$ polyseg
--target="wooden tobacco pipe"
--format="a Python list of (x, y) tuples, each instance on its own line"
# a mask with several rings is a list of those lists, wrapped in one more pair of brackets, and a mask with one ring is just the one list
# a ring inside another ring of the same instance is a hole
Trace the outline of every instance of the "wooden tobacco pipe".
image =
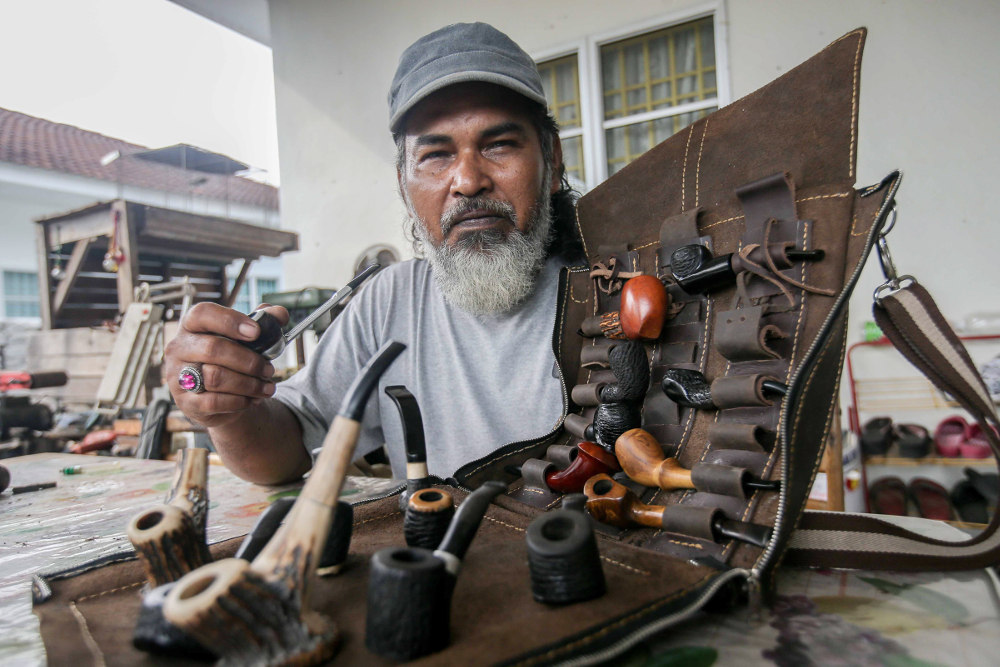
[(448, 491), (434, 488), (426, 488), (418, 491), (411, 495), (404, 513), (404, 537), (408, 546), (434, 549), (438, 547), (449, 527), (455, 512), (453, 497)]
[(407, 484), (399, 499), (400, 508), (405, 514), (409, 498), (416, 492), (431, 486), (426, 460), (426, 447), (420, 409), (417, 400), (403, 385), (385, 387), (385, 393), (393, 402), (399, 413), (402, 425), (406, 463)]
[(655, 340), (659, 338), (666, 319), (671, 299), (662, 282), (654, 276), (642, 275), (629, 279), (622, 288), (620, 310), (584, 319), (580, 331), (586, 337), (604, 336), (611, 339), (632, 340)]
[(309, 584), (321, 555), (360, 431), (364, 407), (382, 375), (406, 346), (390, 340), (370, 359), (346, 393), (339, 412), (327, 434), (314, 467), (286, 521), (251, 564), (235, 558), (214, 562), (190, 573), (178, 581), (168, 595), (163, 608), (165, 618), (232, 665), (315, 665), (329, 660), (335, 652), (340, 634), (331, 620), (308, 609)]
[(212, 561), (206, 543), (206, 528), (208, 508), (208, 449), (189, 448), (184, 450), (165, 504), (150, 508), (134, 516), (126, 527), (126, 533), (133, 546), (146, 574), (150, 587), (154, 588), (180, 579), (184, 575)]
[(691, 470), (683, 468), (675, 457), (666, 457), (662, 447), (649, 432), (636, 428), (625, 433), (617, 440), (615, 449), (618, 460), (629, 478), (645, 486), (666, 490), (690, 489), (744, 498), (750, 496), (756, 490), (780, 490), (780, 481), (765, 481), (753, 477), (748, 470), (727, 465), (696, 463)]
[(450, 641), (450, 602), (462, 561), (493, 498), (507, 490), (507, 485), (491, 480), (470, 494), (456, 512), (441, 543), (434, 551), (417, 547), (400, 548), (392, 547), (380, 550), (372, 557), (369, 581), (365, 644), (373, 653), (392, 660), (407, 661), (444, 649)]
[[(683, 407), (699, 409), (723, 409), (729, 407), (746, 407), (737, 403), (731, 403), (727, 397), (720, 394), (720, 384), (709, 383), (704, 374), (695, 370), (671, 368), (666, 371), (661, 382), (661, 388), (668, 398)], [(741, 378), (723, 378), (721, 382), (746, 380), (760, 385), (750, 391), (756, 395), (745, 405), (769, 405), (770, 398), (786, 396), (788, 386), (778, 381), (758, 376), (745, 376)]]
[[(704, 245), (694, 244), (680, 247), (673, 251), (670, 262), (672, 277), (688, 294), (703, 294), (724, 288), (735, 283), (737, 273), (745, 269), (745, 264), (742, 258), (736, 254), (721, 255), (717, 257)], [(825, 256), (824, 250), (799, 251), (782, 244), (771, 244), (769, 252), (776, 267), (780, 269), (791, 268), (793, 261), (821, 261)], [(760, 248), (756, 248), (748, 258), (759, 266), (765, 263)]]
[(727, 518), (719, 508), (677, 504), (666, 506), (653, 506), (642, 503), (633, 492), (607, 475), (598, 475), (588, 481), (583, 492), (588, 496), (587, 509), (597, 521), (622, 528), (637, 525), (654, 528), (719, 543), (724, 539), (733, 539), (760, 547), (765, 547), (773, 532), (771, 527)]
[[(558, 493), (579, 493), (588, 479), (596, 474), (605, 473), (611, 474), (623, 470), (615, 456), (594, 442), (583, 441), (576, 446), (576, 455), (566, 469), (558, 470), (549, 462), (533, 459), (525, 463), (526, 467), (531, 462), (537, 461), (541, 466), (545, 489)], [(524, 466), (510, 466), (508, 471), (521, 476), (526, 471)], [(525, 474), (525, 484), (529, 485), (529, 478)], [(536, 483), (531, 486), (541, 486)]]

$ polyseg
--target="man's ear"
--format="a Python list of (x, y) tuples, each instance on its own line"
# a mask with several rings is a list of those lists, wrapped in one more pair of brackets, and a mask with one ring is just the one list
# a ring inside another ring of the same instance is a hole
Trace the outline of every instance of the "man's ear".
[(563, 162), (563, 155), (561, 143), (561, 139), (556, 135), (553, 145), (553, 177), (550, 189), (550, 194), (554, 194), (560, 190), (565, 169)]

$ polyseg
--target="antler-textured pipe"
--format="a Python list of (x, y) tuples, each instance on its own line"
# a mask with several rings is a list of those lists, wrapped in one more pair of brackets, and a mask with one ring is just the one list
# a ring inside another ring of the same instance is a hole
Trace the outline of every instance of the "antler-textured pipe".
[(208, 449), (189, 449), (182, 450), (182, 457), (165, 504), (148, 509), (134, 516), (128, 524), (126, 532), (144, 569), (150, 586), (154, 588), (177, 580), (189, 572), (211, 561), (206, 542), (205, 535), (208, 507)]
[(610, 366), (615, 375), (616, 381), (604, 387), (601, 392), (601, 402), (595, 413), (593, 425), (594, 440), (608, 451), (613, 452), (614, 444), (620, 435), (626, 431), (641, 426), (642, 403), (649, 386), (650, 374), (648, 360), (644, 345), (638, 340), (617, 345), (609, 354)]
[(449, 492), (434, 488), (420, 489), (410, 497), (404, 515), (404, 537), (408, 546), (435, 549), (440, 544), (450, 524), (455, 512), (453, 498)]
[(390, 341), (373, 356), (347, 391), (339, 413), (328, 432), (314, 467), (286, 521), (260, 554), (250, 564), (240, 559), (228, 559), (207, 565), (183, 577), (168, 595), (164, 607), (165, 617), (221, 657), (228, 664), (295, 665), (314, 665), (328, 660), (335, 652), (339, 634), (331, 620), (310, 612), (308, 626), (303, 617), (308, 605), (309, 582), (319, 561), (343, 484), (358, 438), (363, 410), (380, 377), (406, 347), (401, 343)]
[(589, 519), (583, 510), (587, 499), (584, 495), (576, 493), (564, 497), (561, 509), (543, 514), (532, 521), (526, 532), (531, 588), (534, 599), (539, 602), (555, 605), (565, 605), (592, 599), (604, 595), (606, 586), (597, 545)]
[(598, 475), (588, 481), (584, 491), (588, 499), (586, 508), (597, 521), (623, 528), (635, 525), (655, 528), (720, 543), (723, 539), (734, 539), (761, 547), (766, 546), (772, 534), (771, 527), (726, 518), (719, 508), (683, 505), (655, 506), (645, 504), (629, 489), (606, 475)]
[(416, 398), (403, 385), (385, 387), (385, 393), (393, 402), (399, 413), (402, 425), (406, 463), (407, 485), (399, 500), (401, 509), (405, 514), (409, 498), (416, 492), (431, 486), (426, 460), (426, 447), (421, 412)]
[(446, 648), (450, 638), (450, 603), (455, 581), (465, 554), (492, 499), (508, 487), (500, 482), (488, 482), (468, 496), (457, 511), (441, 544), (435, 551), (415, 547), (382, 549), (373, 556), (370, 569), (365, 644), (370, 651), (385, 658), (400, 661), (412, 660)]

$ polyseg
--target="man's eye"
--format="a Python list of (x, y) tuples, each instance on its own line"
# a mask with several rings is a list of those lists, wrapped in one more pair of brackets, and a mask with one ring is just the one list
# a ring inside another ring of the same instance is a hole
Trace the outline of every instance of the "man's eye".
[(488, 148), (497, 148), (512, 147), (517, 145), (514, 140), (506, 139), (508, 140), (500, 140), (493, 142), (489, 144)]
[(433, 151), (425, 154), (421, 156), (420, 161), (423, 162), (428, 160), (442, 158), (447, 156), (446, 151), (441, 150), (437, 151)]

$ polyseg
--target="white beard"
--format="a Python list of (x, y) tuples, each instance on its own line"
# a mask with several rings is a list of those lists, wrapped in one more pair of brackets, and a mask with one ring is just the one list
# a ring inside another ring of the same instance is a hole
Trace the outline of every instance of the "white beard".
[[(523, 233), (516, 228), (516, 217), (510, 204), (498, 202), (491, 209), (498, 213), (502, 208), (513, 224), (513, 229), (507, 234), (493, 230), (467, 233), (454, 247), (445, 242), (435, 246), (428, 234), (423, 220), (418, 219), (415, 228), (415, 236), (422, 243), (426, 257), (433, 270), (436, 281), (448, 302), (474, 315), (483, 315), (507, 312), (524, 301), (533, 290), (537, 276), (545, 261), (545, 251), (550, 239), (552, 223), (551, 201), (547, 195), (551, 182), (551, 174), (546, 174), (538, 203), (532, 212), (527, 231)], [(442, 228), (448, 229), (449, 212), (443, 216)], [(411, 207), (410, 215), (416, 217)]]

